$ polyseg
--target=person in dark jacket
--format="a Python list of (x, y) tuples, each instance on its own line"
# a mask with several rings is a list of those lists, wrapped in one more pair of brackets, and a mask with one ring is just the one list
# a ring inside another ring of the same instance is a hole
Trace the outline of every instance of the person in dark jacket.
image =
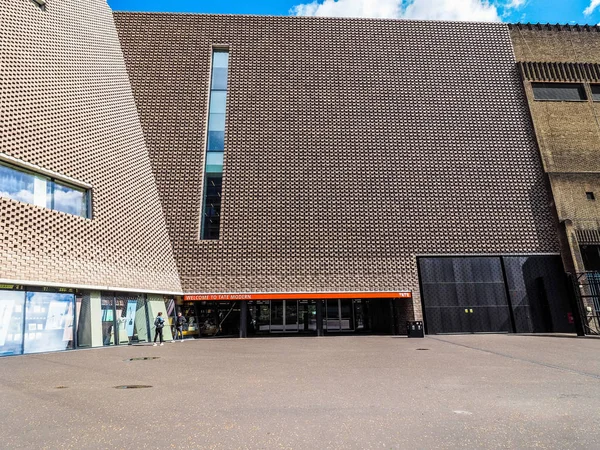
[(176, 341), (179, 337), (181, 343), (183, 340), (183, 330), (184, 324), (188, 322), (187, 321), (180, 311), (175, 319), (175, 323), (176, 331), (175, 339)]
[(160, 336), (160, 345), (162, 346), (164, 345), (163, 332), (163, 328), (165, 324), (165, 320), (162, 316), (162, 312), (158, 312), (158, 316), (156, 318), (154, 323), (155, 327), (155, 331), (154, 344), (152, 345), (157, 346), (156, 342), (158, 337)]

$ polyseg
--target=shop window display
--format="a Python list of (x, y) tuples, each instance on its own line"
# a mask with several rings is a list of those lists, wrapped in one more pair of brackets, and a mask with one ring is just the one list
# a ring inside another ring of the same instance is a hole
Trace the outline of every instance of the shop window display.
[(101, 297), (101, 312), (102, 334), (102, 342), (104, 346), (114, 345), (115, 341), (114, 336), (115, 338), (114, 301), (114, 296), (112, 295), (103, 293)]
[(23, 349), (23, 340), (22, 333), (25, 292), (11, 291), (0, 291), (0, 356), (13, 355), (21, 354)]
[(24, 353), (34, 353), (69, 349), (73, 348), (74, 299), (74, 295), (70, 294), (39, 292), (26, 292), (26, 311), (24, 335)]
[(115, 305), (117, 317), (117, 331), (119, 344), (128, 344), (134, 342), (148, 342), (148, 325), (147, 311), (144, 299), (142, 295), (117, 295), (115, 301)]

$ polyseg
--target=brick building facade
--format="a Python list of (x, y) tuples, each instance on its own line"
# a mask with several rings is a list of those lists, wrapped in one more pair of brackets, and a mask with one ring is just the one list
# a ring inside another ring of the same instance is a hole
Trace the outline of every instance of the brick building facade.
[[(48, 1), (44, 10), (27, 1), (1, 7), (10, 31), (2, 35), (2, 144), (3, 184), (33, 176), (31, 202), (9, 190), (1, 196), (0, 280), (13, 296), (10, 311), (17, 314), (20, 291), (26, 292), (23, 311), (44, 287), (61, 287), (73, 295), (72, 331), (81, 317), (91, 323), (71, 344), (108, 345), (150, 338), (154, 311), (184, 312), (191, 320), (189, 335), (246, 334), (269, 332), (402, 332), (406, 320), (425, 319), (429, 332), (524, 331), (569, 330), (563, 285), (554, 285), (561, 275), (557, 223), (545, 171), (537, 147), (507, 25), (495, 24), (354, 19), (129, 13), (111, 13), (104, 1), (94, 0), (85, 13), (72, 18), (77, 6), (72, 2)], [(39, 182), (89, 195), (89, 209), (79, 217), (60, 211), (60, 192), (47, 194), (50, 203), (39, 205)], [(37, 79), (54, 88), (45, 91), (30, 84)]]
[[(565, 240), (566, 269), (575, 272), (582, 272), (586, 270), (581, 251), (581, 245), (600, 245), (599, 223), (600, 219), (600, 205), (595, 200), (596, 193), (600, 193), (600, 160), (597, 155), (600, 148), (599, 96), (595, 91), (600, 81), (600, 28), (595, 26), (519, 25), (510, 26), (511, 37), (524, 82), (525, 90), (545, 171), (548, 175), (559, 219), (562, 224)], [(579, 86), (584, 90), (577, 98), (536, 99), (533, 87), (544, 83), (560, 87)], [(590, 262), (588, 270), (599, 270), (600, 266)]]
[(584, 321), (588, 332), (599, 333), (600, 301), (596, 287), (599, 281), (595, 273), (585, 273), (600, 271), (600, 207), (596, 197), (600, 191), (600, 160), (597, 155), (600, 149), (600, 26), (521, 25), (510, 25), (511, 38), (524, 85), (538, 146), (551, 189), (559, 222), (559, 239), (565, 270), (575, 275), (574, 280), (584, 296), (582, 314), (587, 317)]

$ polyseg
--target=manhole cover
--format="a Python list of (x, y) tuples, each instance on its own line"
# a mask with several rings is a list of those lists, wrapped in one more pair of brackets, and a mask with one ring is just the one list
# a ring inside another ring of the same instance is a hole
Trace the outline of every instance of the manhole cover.
[(418, 348), (415, 350), (422, 351), (430, 350), (431, 349), (423, 348)]
[(159, 357), (153, 356), (155, 357), (142, 357), (130, 358), (125, 361), (131, 361), (148, 360), (153, 360), (161, 358)]
[(121, 385), (119, 386), (115, 386), (115, 389), (135, 389), (150, 388), (153, 386), (147, 385)]

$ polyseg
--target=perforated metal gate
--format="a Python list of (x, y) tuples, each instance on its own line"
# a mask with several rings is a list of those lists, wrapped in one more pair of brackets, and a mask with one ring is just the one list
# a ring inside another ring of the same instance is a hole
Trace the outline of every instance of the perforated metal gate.
[(572, 316), (568, 300), (568, 287), (559, 256), (507, 256), (503, 257), (423, 257), (418, 260), (426, 332), (430, 334), (452, 333), (561, 332), (574, 332), (574, 327), (570, 320)]

